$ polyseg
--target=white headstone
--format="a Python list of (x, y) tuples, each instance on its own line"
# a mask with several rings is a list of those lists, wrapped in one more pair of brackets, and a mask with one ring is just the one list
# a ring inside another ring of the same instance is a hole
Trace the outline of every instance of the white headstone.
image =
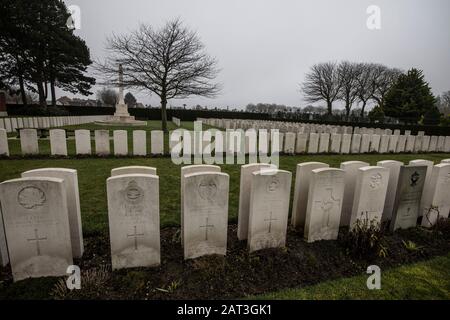
[(66, 194), (63, 180), (54, 178), (24, 178), (6, 181), (0, 184), (0, 201), (2, 205), (3, 217), (11, 267), (14, 281), (20, 280), (31, 277), (62, 276), (66, 275), (67, 267), (73, 264)]
[(383, 134), (381, 137), (379, 151), (379, 153), (387, 153), (389, 144), (389, 137), (391, 136)]
[(20, 132), (21, 150), (23, 155), (34, 155), (39, 154), (39, 150), (38, 143), (37, 133), (36, 129), (21, 129)]
[(406, 143), (406, 136), (404, 135), (400, 135), (399, 137), (398, 135), (398, 140), (396, 149), (396, 153), (403, 153), (405, 151)]
[(343, 135), (334, 133), (331, 136), (331, 141), (330, 152), (333, 153), (340, 153), (341, 144), (341, 140), (342, 136)]
[(437, 150), (437, 146), (438, 138), (437, 136), (431, 136), (430, 139), (429, 143), (428, 152), (435, 152)]
[(341, 169), (327, 168), (321, 168), (312, 171), (308, 196), (308, 202), (306, 216), (304, 236), (308, 242), (312, 242), (320, 240), (336, 240), (338, 236), (344, 192), (344, 173)]
[(160, 155), (164, 153), (164, 132), (160, 130), (155, 130), (151, 131), (151, 154), (154, 155)]
[(64, 181), (64, 187), (66, 194), (68, 210), (69, 223), (71, 243), (72, 243), (72, 253), (74, 258), (81, 258), (84, 251), (82, 228), (80, 203), (78, 179), (77, 170), (62, 168), (46, 168), (42, 169), (38, 169), (27, 171), (21, 174), (23, 178), (43, 177), (42, 178), (47, 177), (61, 179)]
[(399, 178), (400, 168), (403, 164), (403, 162), (391, 160), (387, 160), (383, 161), (378, 161), (377, 166), (383, 167), (389, 169), (389, 180), (387, 190), (386, 198), (383, 211), (382, 219), (383, 223), (385, 221), (391, 220), (394, 208), (394, 204), (397, 187)]
[(310, 154), (314, 154), (318, 152), (319, 134), (315, 133), (310, 133), (309, 138), (308, 149), (308, 153)]
[(134, 130), (133, 133), (133, 155), (138, 156), (146, 156), (147, 154), (147, 146), (146, 131), (144, 130)]
[(378, 227), (380, 226), (385, 202), (389, 178), (389, 170), (386, 168), (375, 166), (366, 166), (358, 169), (357, 173), (354, 198), (350, 223), (350, 228), (354, 228), (356, 224), (369, 225), (373, 224)]
[(430, 179), (429, 186), (424, 189), (421, 205), (423, 217), (422, 220), (422, 226), (427, 227), (432, 227), (436, 222), (438, 218), (448, 218), (450, 209), (450, 163), (441, 163), (433, 167), (432, 174)]
[(110, 155), (110, 142), (109, 131), (107, 130), (95, 130), (95, 140), (96, 154), (100, 156), (105, 156)]
[(189, 166), (185, 166), (181, 168), (180, 179), (180, 213), (181, 235), (181, 240), (182, 246), (184, 243), (183, 239), (184, 225), (184, 205), (183, 207), (184, 199), (184, 192), (185, 188), (184, 177), (189, 174), (200, 173), (206, 173), (210, 172), (217, 173), (221, 172), (221, 167), (214, 165), (191, 165)]
[(8, 143), (7, 133), (5, 129), (0, 129), (0, 157), (3, 156), (10, 156)]
[(345, 189), (342, 206), (342, 217), (340, 221), (341, 226), (349, 226), (353, 205), (357, 173), (359, 168), (369, 166), (370, 164), (366, 162), (358, 161), (349, 161), (341, 163), (340, 168), (344, 171)]
[(394, 204), (394, 209), (392, 219), (390, 225), (390, 230), (393, 231), (400, 228), (405, 229), (416, 226), (419, 213), (420, 203), (424, 185), (426, 173), (426, 166), (413, 166), (409, 165), (407, 166), (402, 166), (400, 170), (399, 181), (397, 189), (396, 198)]
[(393, 153), (397, 152), (396, 151), (399, 138), (399, 136), (397, 135), (391, 135), (389, 141), (388, 148), (388, 152)]
[(415, 136), (411, 135), (409, 135), (406, 137), (406, 141), (405, 152), (413, 152), (414, 150), (415, 140)]
[(229, 181), (229, 175), (224, 173), (203, 172), (199, 173), (188, 174), (184, 176), (184, 190), (183, 213), (185, 217), (183, 226), (184, 258), (191, 259), (206, 255), (216, 254), (221, 255), (226, 255), (227, 239), (228, 207)]
[(114, 130), (113, 132), (114, 146), (114, 154), (120, 156), (124, 156), (128, 155), (128, 142), (127, 131), (125, 130)]
[(306, 133), (299, 133), (297, 134), (296, 145), (296, 153), (299, 154), (305, 153), (307, 149), (308, 134)]
[[(430, 188), (431, 188), (430, 181), (431, 183), (431, 178), (434, 164), (433, 161), (420, 159), (416, 159), (418, 160), (411, 160), (408, 164), (414, 166), (418, 166), (422, 165), (427, 167), (426, 175), (424, 185), (424, 191)], [(419, 216), (422, 216), (424, 207), (424, 199), (425, 193), (423, 193), (419, 211)]]
[(341, 153), (344, 154), (348, 154), (350, 153), (351, 137), (353, 135), (349, 134), (343, 134), (342, 137)]
[(295, 137), (296, 137), (295, 133), (289, 132), (288, 131), (285, 135), (284, 153), (289, 154), (294, 154), (295, 152)]
[(239, 240), (247, 239), (248, 235), (248, 227), (250, 204), (250, 199), (252, 179), (252, 173), (265, 169), (270, 168), (270, 164), (255, 163), (241, 166), (240, 185), (239, 202), (238, 221), (238, 226), (237, 235)]
[(352, 138), (351, 149), (351, 153), (354, 154), (358, 154), (360, 152), (361, 136), (360, 134), (353, 134)]
[(76, 154), (79, 155), (90, 155), (92, 151), (91, 150), (91, 141), (90, 132), (91, 131), (87, 130), (82, 129), (84, 130), (75, 130), (75, 134)]
[(143, 166), (124, 166), (126, 167), (121, 167), (112, 169), (111, 172), (111, 177), (113, 177), (121, 175), (128, 175), (132, 174), (137, 175), (135, 174), (144, 175), (157, 175), (157, 169), (153, 167)]
[(379, 151), (380, 143), (380, 139), (381, 139), (380, 135), (376, 134), (375, 134), (371, 136), (371, 144), (370, 142), (369, 152), (374, 153), (378, 153)]
[(299, 230), (304, 229), (306, 217), (306, 212), (308, 199), (308, 195), (311, 176), (313, 170), (321, 168), (327, 168), (330, 166), (324, 163), (318, 162), (306, 162), (297, 164), (296, 174), (295, 179), (295, 185), (293, 203), (291, 219), (291, 223), (293, 227)]
[(49, 131), (50, 135), (50, 137), (51, 155), (66, 156), (67, 156), (67, 149), (66, 134), (65, 130), (59, 129), (53, 129)]
[(290, 191), (292, 176), (291, 172), (280, 170), (275, 170), (269, 174), (260, 171), (252, 173), (252, 178), (250, 200), (250, 210), (248, 230), (248, 246), (250, 252), (266, 248), (280, 247), (284, 247), (286, 242), (286, 237), (288, 217)]
[(367, 153), (369, 152), (371, 137), (371, 135), (367, 134), (363, 134), (361, 139), (361, 143), (360, 152), (363, 153)]
[(111, 248), (112, 270), (124, 268), (154, 266), (160, 264), (160, 230), (159, 197), (159, 177), (154, 175), (132, 174), (112, 177), (107, 179), (108, 209)]
[(328, 153), (329, 147), (330, 138), (330, 134), (328, 133), (321, 133), (320, 136), (320, 141), (319, 148), (318, 152), (321, 153)]

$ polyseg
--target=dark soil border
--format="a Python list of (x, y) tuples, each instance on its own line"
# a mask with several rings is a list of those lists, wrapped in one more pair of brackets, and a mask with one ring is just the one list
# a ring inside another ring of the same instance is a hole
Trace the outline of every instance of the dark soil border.
[[(450, 220), (447, 220), (443, 228), (439, 230), (429, 230), (419, 227), (401, 231), (385, 235), (383, 242), (387, 250), (387, 257), (381, 257), (376, 255), (371, 258), (358, 258), (349, 254), (342, 240), (306, 243), (300, 234), (289, 227), (286, 248), (262, 250), (249, 255), (245, 241), (238, 241), (236, 235), (237, 225), (229, 225), (227, 256), (207, 256), (192, 260), (184, 261), (179, 235), (179, 228), (166, 228), (161, 230), (161, 267), (128, 269), (111, 272), (109, 239), (107, 234), (85, 237), (85, 253), (83, 259), (74, 262), (82, 269), (82, 290), (69, 291), (65, 289), (65, 279), (52, 278), (30, 279), (13, 283), (9, 268), (0, 268), (0, 299), (42, 298), (75, 299), (231, 299), (277, 291), (282, 289), (300, 287), (334, 279), (364, 274), (369, 265), (376, 264), (384, 271), (390, 268), (425, 260), (450, 252)], [(412, 241), (417, 245), (416, 249), (407, 249), (403, 241)], [(340, 237), (347, 231), (341, 230)]]

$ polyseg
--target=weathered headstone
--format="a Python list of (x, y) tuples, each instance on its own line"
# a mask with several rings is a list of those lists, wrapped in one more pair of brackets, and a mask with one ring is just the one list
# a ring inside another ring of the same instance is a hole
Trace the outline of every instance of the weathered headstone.
[(110, 155), (110, 140), (109, 131), (107, 130), (95, 130), (95, 146), (96, 154), (100, 156), (105, 156)]
[(284, 153), (289, 154), (294, 154), (295, 152), (295, 133), (289, 132), (288, 131), (285, 135)]
[[(434, 164), (433, 161), (421, 159), (416, 159), (418, 160), (411, 160), (408, 165), (418, 166), (422, 165), (427, 167), (426, 175), (424, 185), (424, 190), (431, 188), (430, 181), (431, 183), (431, 178)], [(424, 207), (424, 201), (425, 191), (422, 195), (422, 197), (419, 212), (419, 216), (422, 216), (423, 211)]]
[(321, 153), (328, 153), (329, 148), (330, 134), (328, 133), (321, 133), (320, 136), (320, 140), (318, 152)]
[(428, 152), (435, 152), (437, 150), (437, 146), (438, 138), (437, 136), (431, 136), (430, 139), (429, 143)]
[(344, 154), (348, 154), (350, 153), (351, 137), (353, 135), (349, 134), (343, 134), (342, 136), (341, 153)]
[(360, 152), (361, 136), (360, 134), (353, 134), (352, 138), (351, 147), (351, 153), (354, 154), (358, 154)]
[(391, 220), (394, 208), (394, 204), (398, 181), (400, 171), (400, 167), (405, 164), (403, 162), (391, 160), (387, 160), (383, 161), (378, 161), (377, 166), (383, 167), (389, 169), (389, 180), (387, 190), (386, 198), (384, 206), (382, 218), (382, 222), (386, 221)]
[(391, 153), (395, 153), (397, 148), (399, 137), (398, 135), (391, 135), (389, 141), (388, 148), (388, 152)]
[(247, 239), (248, 235), (248, 227), (250, 204), (250, 199), (252, 180), (252, 174), (261, 170), (270, 168), (270, 164), (256, 163), (241, 166), (240, 185), (239, 201), (238, 222), (238, 226), (237, 235), (239, 240)]
[(154, 266), (160, 264), (160, 229), (159, 206), (159, 177), (154, 175), (131, 174), (112, 177), (107, 179), (108, 209), (111, 248), (112, 270), (124, 268)]
[(188, 174), (184, 176), (184, 190), (183, 213), (185, 217), (183, 226), (184, 258), (191, 259), (205, 255), (215, 254), (222, 255), (226, 255), (227, 239), (228, 207), (229, 181), (229, 175), (224, 173), (203, 172), (199, 173)]
[(400, 135), (399, 137), (398, 135), (398, 140), (396, 149), (396, 153), (403, 153), (405, 151), (406, 143), (406, 136), (404, 135)]
[(21, 150), (23, 155), (34, 155), (39, 154), (39, 150), (38, 143), (37, 133), (36, 129), (22, 129), (21, 131), (20, 129), (20, 134)]
[(357, 173), (359, 168), (371, 165), (367, 162), (357, 161), (348, 161), (341, 163), (340, 167), (344, 172), (345, 189), (342, 206), (342, 216), (340, 220), (341, 226), (349, 226), (352, 210), (354, 198), (356, 179)]
[(73, 263), (66, 194), (63, 180), (52, 178), (24, 178), (6, 181), (0, 184), (0, 201), (2, 205), (3, 219), (8, 247), (10, 262), (14, 281), (32, 277), (61, 276), (66, 275), (67, 267)]
[(138, 156), (146, 156), (147, 154), (147, 146), (146, 131), (144, 130), (134, 130), (133, 133), (133, 155)]
[(90, 132), (91, 131), (87, 130), (82, 129), (84, 130), (75, 130), (75, 134), (76, 154), (79, 155), (90, 155), (92, 151), (91, 150), (91, 141)]
[(337, 240), (341, 217), (341, 213), (344, 191), (344, 173), (341, 169), (327, 168), (321, 168), (312, 171), (308, 196), (308, 200), (305, 225), (304, 237), (308, 242), (312, 242), (320, 240)]
[(406, 136), (406, 141), (405, 152), (410, 153), (412, 153), (414, 150), (415, 140), (415, 136), (411, 135), (407, 135), (409, 136)]
[(311, 176), (313, 170), (321, 168), (327, 168), (330, 166), (324, 163), (318, 162), (306, 162), (297, 164), (296, 174), (295, 179), (295, 185), (293, 203), (291, 219), (291, 223), (293, 227), (299, 230), (304, 229), (306, 217), (306, 212), (308, 199), (308, 195)]
[(354, 198), (350, 223), (350, 228), (354, 228), (356, 224), (369, 225), (373, 224), (376, 226), (380, 226), (387, 192), (389, 177), (389, 170), (386, 168), (375, 166), (366, 166), (358, 169), (357, 173)]
[(111, 172), (111, 177), (114, 177), (120, 175), (140, 174), (141, 175), (157, 175), (157, 169), (153, 167), (145, 166), (124, 166), (126, 167), (121, 167), (112, 169)]
[(330, 152), (333, 153), (340, 153), (341, 145), (341, 140), (342, 136), (343, 135), (334, 133), (331, 135), (331, 139)]
[(114, 144), (114, 154), (118, 156), (124, 156), (128, 155), (128, 142), (127, 131), (125, 130), (114, 130), (113, 134)]
[(371, 139), (371, 135), (367, 134), (363, 134), (361, 140), (360, 153), (368, 153), (369, 151), (370, 143)]
[(371, 141), (369, 149), (369, 152), (373, 153), (377, 153), (379, 152), (380, 142), (380, 135), (376, 134), (375, 134), (371, 136)]
[(66, 156), (67, 156), (67, 149), (66, 134), (65, 130), (59, 129), (53, 129), (49, 131), (50, 138), (51, 154), (51, 155)]
[(275, 170), (269, 174), (260, 171), (252, 173), (252, 179), (250, 199), (250, 210), (248, 230), (248, 246), (250, 252), (266, 248), (281, 247), (285, 247), (289, 206), (289, 201), (292, 176), (291, 172), (280, 170)]
[(0, 266), (6, 266), (9, 262), (9, 258), (6, 240), (5, 231), (4, 232), (3, 216), (2, 211), (0, 205)]
[(0, 129), (0, 157), (3, 156), (9, 156), (9, 149), (8, 142), (7, 133), (5, 129)]
[(184, 192), (185, 188), (184, 177), (189, 174), (200, 173), (206, 173), (210, 172), (217, 173), (221, 172), (221, 167), (214, 165), (188, 165), (190, 166), (185, 166), (181, 168), (180, 175), (180, 213), (181, 235), (181, 240), (182, 246), (184, 243), (183, 237), (184, 227), (184, 205), (183, 207), (184, 199)]
[(81, 258), (84, 251), (82, 228), (80, 203), (78, 179), (77, 170), (62, 168), (45, 168), (43, 169), (38, 169), (27, 171), (21, 174), (23, 178), (27, 178), (40, 177), (45, 178), (45, 177), (61, 179), (64, 181), (63, 183), (67, 201), (69, 222), (70, 235), (72, 246), (72, 253), (74, 258)]
[(388, 135), (382, 134), (384, 135), (381, 135), (380, 145), (379, 149), (379, 153), (387, 153), (389, 144), (389, 140), (390, 136)]
[(308, 153), (310, 154), (314, 154), (318, 152), (319, 134), (315, 133), (310, 133), (309, 138), (308, 149)]
[(301, 154), (306, 152), (307, 143), (308, 139), (308, 134), (306, 133), (299, 133), (297, 134), (296, 145), (296, 152), (297, 154)]
[(409, 165), (407, 166), (402, 166), (400, 170), (399, 181), (397, 188), (393, 214), (390, 225), (390, 230), (394, 231), (399, 228), (404, 229), (416, 226), (419, 213), (420, 205), (426, 174), (427, 166), (413, 166)]
[(422, 219), (422, 226), (426, 227), (430, 227), (434, 226), (439, 218), (448, 218), (450, 209), (450, 163), (441, 163), (433, 167), (432, 173), (428, 187), (424, 188), (421, 204), (423, 218)]
[(423, 136), (422, 145), (421, 150), (420, 151), (424, 152), (428, 152), (430, 141), (430, 136)]
[(160, 130), (155, 130), (151, 131), (151, 154), (154, 155), (162, 155), (164, 152), (164, 132)]

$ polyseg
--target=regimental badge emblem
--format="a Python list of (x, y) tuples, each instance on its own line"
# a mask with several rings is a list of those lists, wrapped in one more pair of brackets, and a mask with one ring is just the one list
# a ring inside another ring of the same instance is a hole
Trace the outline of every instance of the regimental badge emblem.
[(274, 192), (279, 188), (279, 184), (280, 184), (279, 180), (276, 176), (272, 176), (267, 185), (267, 188), (268, 192)]
[(125, 198), (130, 202), (134, 203), (138, 202), (142, 199), (143, 195), (143, 191), (138, 185), (136, 182), (137, 181), (133, 181), (129, 182), (127, 187), (125, 190)]
[(44, 192), (39, 188), (34, 186), (29, 186), (20, 190), (18, 194), (18, 203), (23, 207), (27, 209), (33, 209), (40, 206), (44, 205), (46, 201), (46, 196)]
[(370, 177), (370, 187), (373, 189), (377, 189), (381, 186), (382, 182), (382, 175), (380, 173), (376, 173)]
[(416, 186), (418, 181), (419, 181), (420, 177), (420, 174), (416, 171), (411, 175), (410, 180), (410, 186)]
[(216, 183), (212, 180), (208, 180), (206, 179), (202, 181), (201, 181), (198, 187), (198, 191), (201, 198), (205, 200), (213, 200), (215, 197), (217, 193), (217, 187)]

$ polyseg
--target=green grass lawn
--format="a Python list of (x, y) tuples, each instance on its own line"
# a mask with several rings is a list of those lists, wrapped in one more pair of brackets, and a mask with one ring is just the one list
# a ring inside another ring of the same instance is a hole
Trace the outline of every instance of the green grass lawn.
[(251, 299), (281, 299), (285, 300), (304, 299), (312, 300), (373, 299), (410, 299), (414, 300), (429, 299), (450, 299), (450, 254), (434, 258), (430, 260), (400, 267), (385, 271), (381, 270), (381, 290), (368, 290), (366, 284), (367, 279), (369, 275), (364, 275), (325, 282), (313, 286), (295, 289), (289, 289), (254, 297), (248, 297)]
[[(54, 158), (36, 159), (20, 159), (0, 160), (0, 181), (11, 179), (19, 177), (22, 172), (33, 169), (51, 167), (71, 168), (78, 170), (79, 185), (83, 228), (85, 235), (107, 231), (106, 179), (110, 176), (111, 169), (123, 166), (137, 165), (152, 166), (157, 168), (160, 179), (160, 214), (162, 227), (178, 225), (180, 220), (180, 166), (172, 163), (170, 157), (138, 158), (83, 158), (61, 159)], [(390, 159), (402, 161), (406, 163), (414, 159), (427, 159), (439, 163), (442, 159), (450, 158), (450, 154), (401, 154), (399, 155), (314, 155), (280, 156), (280, 168), (292, 172), (295, 178), (296, 163), (311, 161), (318, 161), (327, 163), (334, 167), (339, 167), (341, 162), (352, 160), (359, 160), (368, 162), (374, 166), (377, 161)], [(239, 194), (240, 165), (221, 165), (222, 171), (230, 175), (229, 210), (229, 217), (232, 222), (237, 221)], [(291, 202), (293, 191), (293, 187), (291, 193)]]

